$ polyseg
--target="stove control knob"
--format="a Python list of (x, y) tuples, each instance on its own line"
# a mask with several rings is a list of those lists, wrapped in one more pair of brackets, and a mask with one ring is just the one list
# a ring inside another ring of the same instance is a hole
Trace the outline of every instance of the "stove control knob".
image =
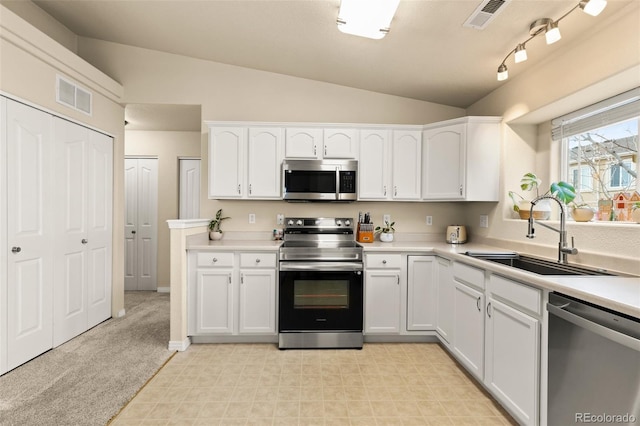
[(346, 225), (344, 226), (350, 226), (351, 224), (350, 220), (345, 220), (344, 224)]
[(294, 223), (294, 221), (292, 220), (290, 220), (286, 223), (290, 226), (292, 226)]
[(303, 221), (301, 220), (297, 220), (296, 225), (301, 226), (303, 225)]
[(340, 220), (336, 220), (336, 225), (338, 226), (342, 226), (342, 221)]

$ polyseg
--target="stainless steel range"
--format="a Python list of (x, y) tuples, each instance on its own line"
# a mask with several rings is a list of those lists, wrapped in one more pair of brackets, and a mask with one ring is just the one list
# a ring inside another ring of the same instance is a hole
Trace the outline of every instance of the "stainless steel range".
[(279, 348), (363, 348), (363, 277), (362, 248), (355, 242), (354, 223), (353, 218), (285, 218), (284, 242), (280, 250), (279, 303)]

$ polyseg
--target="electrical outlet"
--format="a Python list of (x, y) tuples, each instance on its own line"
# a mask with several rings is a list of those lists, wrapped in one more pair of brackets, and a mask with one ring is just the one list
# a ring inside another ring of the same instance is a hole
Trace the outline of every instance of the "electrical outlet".
[(391, 223), (391, 216), (389, 214), (385, 214), (384, 216), (383, 214), (383, 224), (389, 222), (387, 223)]
[(426, 225), (428, 226), (432, 226), (433, 222), (432, 220), (432, 216), (426, 216)]
[(284, 223), (284, 214), (277, 214), (276, 223), (278, 225), (283, 225)]
[(248, 219), (250, 224), (255, 224), (256, 220), (256, 215), (252, 213), (249, 214), (249, 219)]
[(489, 221), (488, 216), (489, 215), (480, 215), (480, 220), (479, 224), (480, 228), (488, 228)]

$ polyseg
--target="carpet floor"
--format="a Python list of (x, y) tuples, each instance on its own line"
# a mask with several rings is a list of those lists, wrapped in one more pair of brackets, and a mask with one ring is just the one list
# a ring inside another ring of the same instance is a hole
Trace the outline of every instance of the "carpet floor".
[(105, 425), (165, 363), (175, 353), (167, 349), (169, 338), (169, 294), (152, 292), (125, 292), (125, 317), (109, 319), (81, 335), (11, 371), (0, 377), (0, 425)]

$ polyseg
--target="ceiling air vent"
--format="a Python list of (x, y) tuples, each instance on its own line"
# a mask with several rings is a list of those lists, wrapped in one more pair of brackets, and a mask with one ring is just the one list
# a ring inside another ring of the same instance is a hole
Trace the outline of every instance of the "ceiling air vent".
[(89, 115), (92, 113), (92, 95), (90, 92), (74, 83), (58, 75), (57, 77), (56, 98), (57, 102)]
[(473, 28), (480, 30), (485, 28), (504, 8), (510, 0), (484, 0), (465, 22), (462, 26)]

